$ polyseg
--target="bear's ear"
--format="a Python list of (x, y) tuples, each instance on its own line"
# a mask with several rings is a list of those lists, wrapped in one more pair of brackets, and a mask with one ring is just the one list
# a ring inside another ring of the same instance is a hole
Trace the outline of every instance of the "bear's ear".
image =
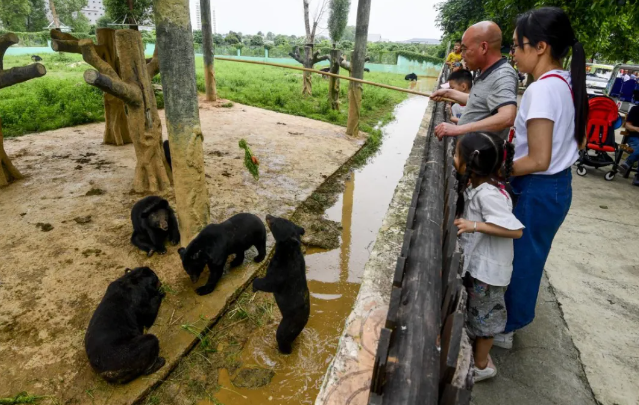
[(178, 253), (182, 259), (184, 258), (185, 248), (182, 247), (178, 249)]
[(300, 236), (305, 234), (305, 229), (301, 227), (298, 226), (298, 228), (297, 226)]

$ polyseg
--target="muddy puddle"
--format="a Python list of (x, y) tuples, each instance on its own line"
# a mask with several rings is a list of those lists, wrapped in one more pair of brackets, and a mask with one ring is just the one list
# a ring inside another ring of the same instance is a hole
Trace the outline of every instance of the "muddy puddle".
[[(147, 403), (191, 403), (186, 397), (200, 405), (313, 404), (318, 393), (328, 366), (336, 351), (341, 332), (358, 292), (364, 268), (397, 184), (402, 176), (405, 162), (409, 155), (428, 102), (425, 97), (410, 97), (395, 108), (395, 120), (381, 129), (384, 134), (382, 147), (364, 166), (343, 172), (323, 196), (321, 187), (316, 199), (323, 202), (323, 220), (339, 222), (339, 247), (330, 250), (307, 246), (305, 254), (308, 284), (311, 295), (311, 316), (305, 329), (294, 345), (293, 353), (287, 356), (279, 354), (274, 336), (281, 317), (269, 294), (245, 292), (209, 335), (212, 339), (203, 346), (215, 348), (206, 353), (197, 347), (161, 387), (147, 398)], [(415, 87), (422, 91), (431, 90), (436, 79), (417, 82)]]

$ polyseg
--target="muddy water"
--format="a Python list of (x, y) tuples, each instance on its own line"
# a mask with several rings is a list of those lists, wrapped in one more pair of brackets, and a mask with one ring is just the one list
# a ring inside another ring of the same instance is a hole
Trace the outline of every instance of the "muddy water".
[[(278, 353), (275, 339), (276, 323), (257, 330), (243, 349), (240, 355), (242, 363), (275, 370), (275, 375), (269, 385), (254, 390), (234, 387), (226, 370), (221, 369), (218, 382), (220, 389), (214, 396), (218, 403), (239, 405), (272, 404), (312, 404), (316, 398), (328, 365), (334, 355), (343, 326), (358, 292), (363, 271), (397, 184), (402, 176), (404, 164), (409, 154), (428, 102), (425, 97), (411, 97), (396, 107), (394, 121), (382, 128), (384, 135), (382, 148), (365, 166), (350, 173), (345, 183), (344, 191), (336, 203), (325, 212), (326, 218), (342, 223), (341, 247), (330, 251), (309, 248), (306, 253), (307, 276), (311, 297), (311, 316), (307, 326), (295, 344), (293, 354), (285, 356)], [(422, 91), (431, 90), (436, 79), (421, 81), (415, 85)]]

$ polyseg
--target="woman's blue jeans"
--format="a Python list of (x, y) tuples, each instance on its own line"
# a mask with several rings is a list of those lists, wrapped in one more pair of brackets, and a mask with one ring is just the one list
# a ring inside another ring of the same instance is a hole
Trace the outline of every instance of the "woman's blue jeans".
[(553, 239), (564, 220), (570, 208), (572, 199), (572, 176), (570, 168), (554, 175), (528, 175), (511, 179), (511, 186), (517, 199), (514, 214), (525, 227), (522, 238), (514, 240), (514, 255), (512, 279), (505, 296), (507, 315), (506, 333), (522, 328), (533, 321), (535, 314), (535, 308), (544, 267), (550, 251)]

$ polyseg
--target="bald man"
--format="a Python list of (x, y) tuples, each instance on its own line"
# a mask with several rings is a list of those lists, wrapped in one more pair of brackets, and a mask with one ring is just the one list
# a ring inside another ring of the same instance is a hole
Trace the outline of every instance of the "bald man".
[(452, 89), (444, 89), (434, 92), (432, 98), (439, 101), (441, 97), (452, 99), (466, 107), (457, 125), (443, 123), (437, 126), (435, 132), (440, 139), (445, 136), (457, 136), (472, 132), (489, 132), (507, 140), (510, 127), (514, 124), (517, 108), (517, 99), (518, 77), (516, 71), (507, 63), (507, 59), (502, 57), (501, 52), (502, 32), (496, 23), (485, 21), (475, 24), (467, 29), (462, 38), (462, 56), (470, 70), (481, 70), (480, 75), (476, 78), (470, 94), (463, 93)]

